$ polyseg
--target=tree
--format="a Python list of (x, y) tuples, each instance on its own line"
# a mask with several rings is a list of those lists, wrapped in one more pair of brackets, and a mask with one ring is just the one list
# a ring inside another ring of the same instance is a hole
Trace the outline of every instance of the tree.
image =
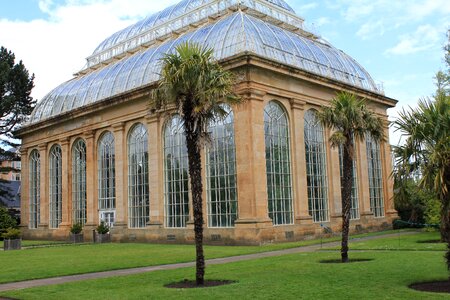
[(160, 83), (152, 93), (151, 107), (158, 110), (173, 106), (184, 121), (184, 131), (188, 153), (189, 174), (191, 181), (191, 187), (193, 206), (194, 224), (196, 251), (196, 285), (204, 285), (205, 264), (203, 250), (203, 224), (204, 220), (202, 210), (202, 193), (203, 189), (201, 172), (202, 168), (201, 159), (201, 147), (209, 138), (207, 128), (210, 123), (225, 116), (225, 112), (219, 103), (235, 104), (240, 102), (240, 98), (234, 94), (234, 78), (232, 73), (224, 70), (213, 58), (213, 50), (205, 48), (194, 44), (184, 43), (177, 46), (174, 53), (165, 55), (162, 59), (163, 64)]
[[(33, 110), (35, 102), (30, 95), (31, 91), (34, 86), (34, 74), (30, 76), (28, 71), (21, 61), (15, 64), (15, 55), (10, 51), (1, 46), (0, 51), (0, 135), (1, 137), (0, 142), (11, 147), (19, 146), (12, 141), (13, 137), (13, 132), (27, 117)], [(0, 161), (11, 160), (17, 160), (17, 156), (15, 151), (5, 150), (0, 147)], [(0, 172), (10, 172), (13, 168), (0, 168)], [(5, 191), (0, 191), (3, 194), (8, 193)]]
[(7, 230), (9, 228), (16, 228), (17, 224), (14, 218), (12, 217), (11, 216), (6, 208), (0, 205), (0, 239)]
[(355, 160), (354, 143), (365, 139), (366, 135), (370, 135), (373, 140), (378, 142), (384, 139), (384, 130), (383, 121), (367, 108), (364, 99), (359, 99), (353, 94), (346, 92), (340, 92), (331, 102), (330, 107), (323, 107), (317, 116), (323, 125), (330, 128), (335, 131), (330, 138), (331, 145), (334, 147), (342, 147), (343, 157), (343, 170), (341, 196), (342, 200), (342, 229), (341, 258), (342, 262), (348, 262), (348, 243), (352, 188), (353, 180), (353, 161)]

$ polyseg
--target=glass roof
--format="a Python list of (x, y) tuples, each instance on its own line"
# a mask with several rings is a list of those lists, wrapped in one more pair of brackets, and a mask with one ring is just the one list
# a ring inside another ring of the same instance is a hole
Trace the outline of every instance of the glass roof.
[(111, 63), (99, 69), (77, 77), (58, 86), (40, 101), (31, 115), (30, 124), (94, 103), (146, 86), (159, 80), (161, 65), (160, 58), (166, 53), (172, 52), (177, 45), (185, 41), (196, 43), (213, 48), (215, 59), (222, 60), (241, 53), (248, 52), (265, 58), (328, 78), (334, 79), (357, 87), (378, 93), (382, 93), (369, 75), (354, 59), (328, 44), (292, 32), (238, 10), (216, 21), (186, 33), (178, 37), (147, 48), (141, 48), (138, 52)]

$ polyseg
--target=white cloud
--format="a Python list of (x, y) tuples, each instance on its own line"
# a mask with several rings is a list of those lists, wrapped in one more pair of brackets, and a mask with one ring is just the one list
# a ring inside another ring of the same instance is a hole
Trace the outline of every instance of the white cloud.
[(39, 0), (39, 6), (41, 10), (49, 15), (48, 19), (42, 19), (26, 22), (22, 21), (0, 20), (0, 44), (15, 53), (17, 60), (21, 59), (29, 71), (35, 73), (35, 87), (31, 96), (39, 100), (54, 88), (63, 82), (72, 78), (72, 74), (80, 70), (85, 65), (85, 60), (106, 37), (140, 19), (144, 16), (160, 10), (179, 0), (152, 1), (144, 0), (130, 0), (126, 1), (118, 0), (67, 0), (62, 5), (50, 0)]
[(357, 32), (356, 35), (360, 37), (364, 40), (366, 40), (376, 35), (383, 35), (385, 31), (385, 26), (383, 20), (379, 20), (375, 22), (370, 22), (363, 24)]
[(410, 34), (403, 35), (397, 45), (385, 51), (385, 54), (401, 55), (405, 55), (423, 51), (435, 48), (435, 47), (440, 46), (440, 42), (442, 37), (442, 32), (440, 28), (436, 28), (428, 24), (417, 27), (416, 31)]

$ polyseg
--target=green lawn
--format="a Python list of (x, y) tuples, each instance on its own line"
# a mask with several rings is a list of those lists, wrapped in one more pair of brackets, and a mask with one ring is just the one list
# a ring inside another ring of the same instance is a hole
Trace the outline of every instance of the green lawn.
[(450, 295), (418, 292), (406, 287), (411, 283), (421, 281), (444, 280), (448, 274), (443, 261), (443, 251), (375, 251), (350, 253), (352, 258), (374, 259), (372, 261), (343, 264), (324, 264), (319, 261), (338, 257), (338, 253), (322, 252), (296, 254), (207, 267), (207, 278), (235, 280), (238, 282), (231, 285), (204, 289), (172, 289), (164, 288), (165, 284), (182, 280), (186, 278), (193, 279), (195, 269), (191, 268), (94, 280), (15, 291), (1, 294), (4, 296), (21, 299), (188, 299), (449, 299)]
[[(438, 242), (440, 236), (438, 232), (435, 231), (429, 232), (424, 231), (416, 234), (392, 236), (387, 238), (371, 240), (361, 241), (355, 240), (350, 242), (349, 246), (350, 250), (385, 250), (402, 251), (406, 250), (419, 251), (442, 251), (446, 250), (446, 244)], [(330, 249), (339, 249), (339, 247), (327, 248)]]
[[(0, 259), (2, 263), (0, 275), (0, 283), (77, 274), (127, 268), (195, 261), (195, 248), (191, 245), (165, 245), (138, 243), (113, 243), (111, 244), (53, 245), (49, 247), (26, 249), (19, 251), (0, 251)], [(305, 241), (279, 244), (270, 244), (262, 246), (205, 246), (206, 258), (216, 258), (284, 249), (320, 243), (320, 240), (309, 240)], [(327, 239), (323, 239), (323, 242), (340, 240), (339, 236)], [(361, 236), (379, 235), (383, 233), (357, 235)], [(392, 230), (384, 233), (392, 233)]]
[[(22, 240), (22, 244), (21, 242), (22, 247), (28, 247), (47, 246), (52, 246), (57, 245), (68, 244), (68, 242), (60, 241), (52, 241), (34, 240)], [(1, 241), (0, 244), (0, 249), (3, 249), (3, 241)]]

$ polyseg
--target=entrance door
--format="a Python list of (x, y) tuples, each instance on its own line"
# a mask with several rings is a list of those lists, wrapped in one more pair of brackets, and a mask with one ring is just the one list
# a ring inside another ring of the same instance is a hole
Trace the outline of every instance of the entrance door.
[(99, 217), (101, 221), (103, 221), (111, 228), (112, 228), (114, 223), (115, 217), (115, 211), (100, 211), (99, 213)]

